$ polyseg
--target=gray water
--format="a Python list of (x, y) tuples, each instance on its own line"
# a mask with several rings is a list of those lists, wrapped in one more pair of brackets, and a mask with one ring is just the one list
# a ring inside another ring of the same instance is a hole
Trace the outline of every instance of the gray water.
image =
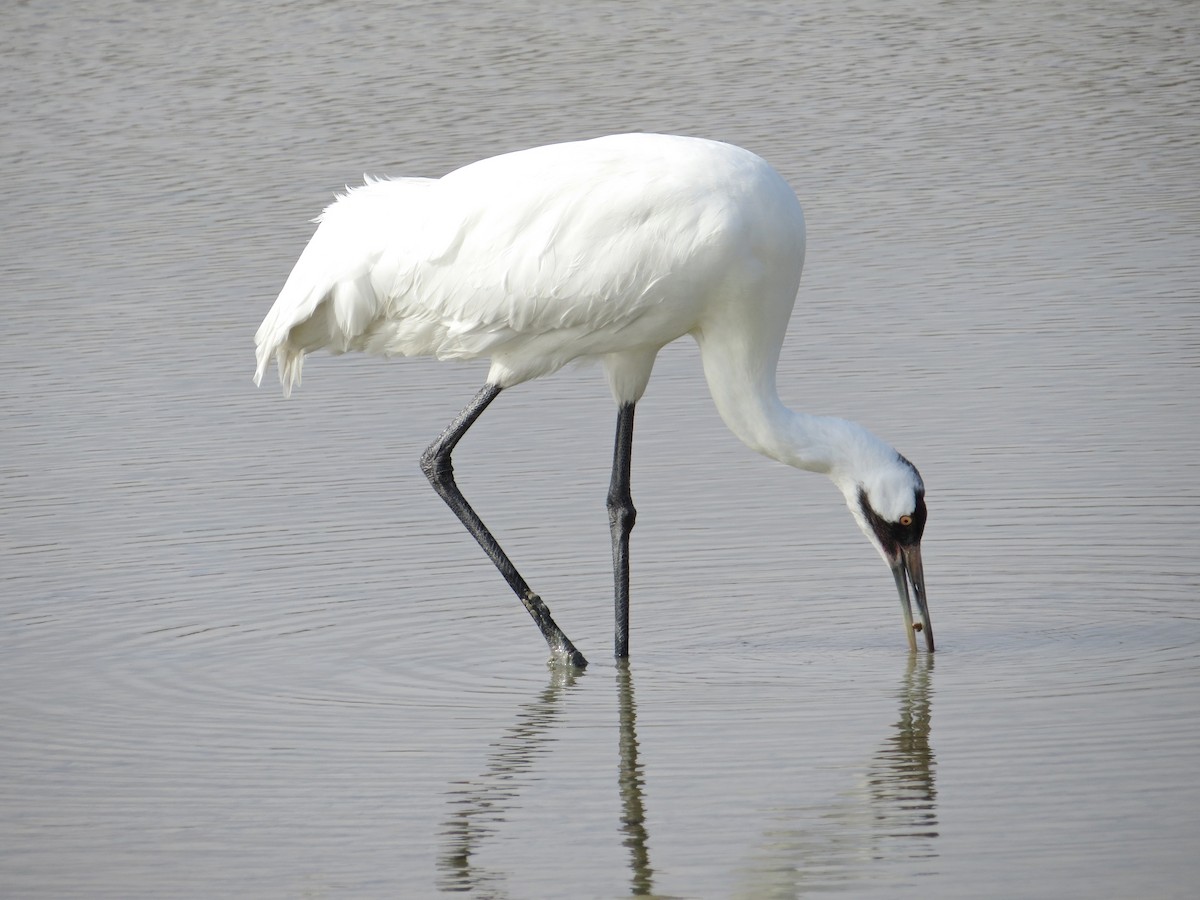
[[(22, 898), (600, 897), (1193, 897), (1200, 881), (1200, 544), (1198, 7), (1192, 2), (1066, 2), (646, 3), (150, 3), (45, 1), (6, 5), (0, 16), (0, 298), (0, 896)], [(640, 410), (634, 457), (633, 660), (627, 671), (613, 666), (606, 492), (614, 410), (598, 370), (573, 369), (502, 395), (455, 455), (464, 489), (593, 665), (574, 678), (547, 670), (545, 645), (501, 580), (420, 476), (417, 455), (480, 386), (486, 365), (314, 356), (293, 399), (251, 385), (253, 333), (332, 194), (364, 173), (437, 175), (477, 158), (540, 143), (632, 130), (690, 133), (736, 142), (769, 159), (794, 184), (810, 219), (809, 263), (778, 379), (790, 405), (860, 419), (918, 463), (928, 486), (927, 575), (940, 646), (935, 658), (908, 655), (889, 573), (857, 531), (830, 483), (754, 456), (724, 429), (705, 392), (694, 345), (667, 347)]]

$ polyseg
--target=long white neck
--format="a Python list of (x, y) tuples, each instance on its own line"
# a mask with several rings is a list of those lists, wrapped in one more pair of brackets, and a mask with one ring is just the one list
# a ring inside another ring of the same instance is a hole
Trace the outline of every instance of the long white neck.
[(865, 474), (882, 465), (891, 464), (897, 457), (897, 451), (858, 424), (841, 418), (806, 414), (789, 409), (780, 400), (776, 386), (776, 368), (781, 341), (746, 341), (746, 334), (722, 333), (698, 336), (705, 375), (719, 414), (732, 432), (750, 448), (764, 455), (797, 468), (827, 474), (845, 493)]

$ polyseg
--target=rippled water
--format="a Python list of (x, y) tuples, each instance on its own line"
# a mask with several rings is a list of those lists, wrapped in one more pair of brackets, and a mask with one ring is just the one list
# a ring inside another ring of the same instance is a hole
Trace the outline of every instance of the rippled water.
[[(751, 3), (429, 4), (215, 3), (178, 7), (106, 2), (20, 4), (2, 12), (0, 290), (7, 315), (0, 348), (0, 895), (26, 898), (487, 896), (858, 897), (1191, 897), (1199, 880), (1200, 738), (1200, 493), (1197, 489), (1200, 240), (1197, 13), (1194, 3), (815, 3), (786, 12)], [(772, 160), (806, 203), (810, 259), (779, 377), (789, 403), (863, 420), (918, 463), (930, 490), (925, 560), (940, 645), (935, 659), (908, 656), (890, 578), (826, 482), (753, 456), (725, 431), (703, 389), (694, 346), (667, 347), (639, 415), (634, 467), (633, 663), (612, 665), (606, 489), (613, 411), (598, 371), (576, 369), (504, 394), (455, 456), (465, 490), (594, 665), (576, 678), (548, 672), (542, 638), (416, 470), (416, 455), (478, 388), (484, 369), (414, 361), (314, 358), (294, 399), (251, 387), (251, 337), (330, 195), (365, 172), (433, 175), (501, 150), (622, 130), (676, 131), (735, 141)]]

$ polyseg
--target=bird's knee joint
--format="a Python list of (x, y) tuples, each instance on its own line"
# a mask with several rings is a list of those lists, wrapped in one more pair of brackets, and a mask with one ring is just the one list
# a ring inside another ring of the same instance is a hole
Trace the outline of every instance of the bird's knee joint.
[(436, 446), (431, 446), (422, 453), (420, 460), (420, 468), (430, 482), (436, 487), (444, 484), (453, 482), (453, 469), (449, 453), (442, 453)]
[(610, 497), (607, 503), (610, 525), (615, 528), (625, 531), (631, 530), (636, 522), (637, 512), (630, 498)]

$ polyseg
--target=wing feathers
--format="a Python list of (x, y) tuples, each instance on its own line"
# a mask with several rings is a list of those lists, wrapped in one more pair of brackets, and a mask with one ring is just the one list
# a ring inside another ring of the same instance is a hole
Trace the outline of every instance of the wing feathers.
[(298, 382), (304, 354), (320, 348), (455, 359), (502, 356), (510, 383), (554, 370), (574, 358), (628, 349), (637, 322), (641, 342), (660, 345), (690, 330), (697, 316), (695, 305), (727, 262), (714, 247), (730, 227), (719, 184), (721, 145), (695, 141), (679, 147), (696, 158), (667, 153), (641, 136), (624, 136), (643, 150), (604, 140), (556, 146), (484, 160), (438, 179), (372, 180), (340, 197), (319, 217), (320, 224), (258, 332), (256, 381), (260, 381), (272, 355), (278, 359), (285, 393)]

